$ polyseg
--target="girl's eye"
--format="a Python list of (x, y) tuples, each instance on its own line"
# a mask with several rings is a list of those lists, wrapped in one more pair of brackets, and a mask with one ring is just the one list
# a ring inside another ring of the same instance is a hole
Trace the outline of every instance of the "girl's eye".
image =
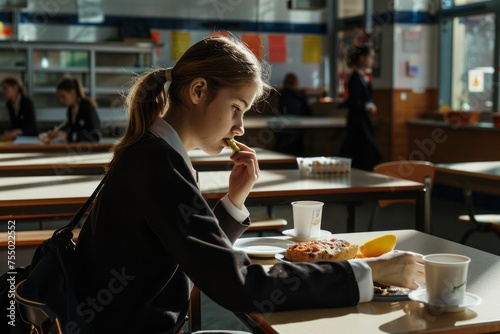
[(235, 112), (236, 113), (240, 111), (240, 109), (236, 106), (231, 107), (233, 108), (233, 112)]

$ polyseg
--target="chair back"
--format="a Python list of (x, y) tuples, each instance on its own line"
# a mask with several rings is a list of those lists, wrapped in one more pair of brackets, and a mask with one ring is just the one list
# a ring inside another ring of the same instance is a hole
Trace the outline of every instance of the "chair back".
[[(430, 202), (432, 187), (434, 182), (435, 168), (434, 164), (426, 161), (412, 160), (403, 160), (401, 161), (392, 161), (379, 164), (374, 167), (374, 172), (397, 178), (423, 183), (426, 192), (425, 195), (425, 211), (426, 209), (424, 220), (425, 227), (424, 228), (427, 232), (430, 228)], [(415, 203), (415, 199), (405, 199), (401, 200), (382, 200), (378, 201), (378, 206), (382, 208), (397, 203)]]
[(31, 333), (40, 334), (62, 334), (63, 332), (61, 325), (57, 316), (50, 308), (48, 305), (23, 298), (23, 286), (25, 279), (16, 285), (15, 294), (15, 298), (20, 317), (24, 322), (32, 324)]
[[(434, 183), (435, 168), (433, 163), (425, 161), (411, 160), (404, 160), (402, 161), (392, 161), (379, 164), (374, 167), (374, 172), (397, 178), (423, 183), (425, 188), (428, 195), (432, 189), (433, 181)], [(379, 206), (383, 207), (391, 204), (395, 202), (414, 202), (414, 200), (384, 200), (379, 202)]]

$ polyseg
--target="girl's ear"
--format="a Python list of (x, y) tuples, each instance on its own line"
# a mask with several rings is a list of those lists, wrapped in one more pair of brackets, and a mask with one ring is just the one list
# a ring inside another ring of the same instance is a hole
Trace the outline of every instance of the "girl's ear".
[(193, 104), (198, 104), (204, 101), (207, 91), (207, 83), (205, 79), (200, 77), (195, 79), (191, 82), (189, 89), (189, 95), (190, 99)]

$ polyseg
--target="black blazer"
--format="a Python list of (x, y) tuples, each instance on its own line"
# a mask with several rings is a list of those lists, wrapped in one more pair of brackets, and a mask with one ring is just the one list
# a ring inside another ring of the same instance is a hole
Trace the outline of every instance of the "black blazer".
[(374, 139), (372, 122), (370, 112), (365, 109), (367, 103), (372, 101), (372, 89), (371, 84), (365, 81), (357, 71), (353, 71), (348, 83), (348, 88), (349, 96), (347, 100), (342, 106), (347, 107), (349, 111), (347, 119), (347, 126), (345, 136), (339, 154), (340, 156), (347, 157), (352, 159), (352, 167), (367, 170), (372, 170), (374, 166), (380, 162), (380, 153)]
[(95, 108), (86, 100), (82, 99), (79, 105), (79, 109), (76, 118), (75, 123), (72, 123), (71, 111), (71, 107), (68, 108), (66, 126), (68, 134), (67, 139), (68, 142), (98, 142), (102, 136), (100, 128), (100, 121)]
[(33, 104), (31, 100), (26, 97), (22, 97), (20, 103), (20, 108), (16, 117), (14, 108), (10, 100), (6, 104), (8, 111), (11, 125), (11, 129), (20, 129), (23, 131), (22, 136), (38, 136), (38, 130), (36, 122), (35, 109)]
[(95, 333), (177, 333), (187, 313), (191, 288), (193, 283), (218, 304), (232, 311), (274, 311), (290, 309), (355, 305), (359, 300), (359, 292), (351, 266), (346, 261), (315, 264), (297, 264), (279, 263), (266, 273), (260, 265), (253, 265), (245, 252), (232, 250), (232, 244), (248, 226), (248, 220), (241, 224), (234, 220), (219, 202), (212, 211), (202, 196), (191, 172), (180, 155), (162, 139), (146, 133), (143, 138), (123, 152), (117, 163), (109, 172), (107, 181), (97, 199), (92, 214), (80, 233), (76, 248), (81, 260), (77, 291), (82, 304), (81, 312)]

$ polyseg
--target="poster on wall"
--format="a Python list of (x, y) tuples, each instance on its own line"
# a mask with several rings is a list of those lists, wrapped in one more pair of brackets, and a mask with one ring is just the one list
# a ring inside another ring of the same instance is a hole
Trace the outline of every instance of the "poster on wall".
[(189, 48), (191, 41), (191, 35), (189, 32), (173, 31), (171, 34), (171, 56), (172, 60), (177, 61), (184, 52)]
[(257, 34), (243, 34), (242, 36), (242, 40), (254, 54), (260, 61), (262, 59), (263, 49), (262, 40), (261, 35)]
[(287, 44), (286, 35), (269, 35), (268, 38), (269, 62), (274, 63), (287, 63)]
[(303, 63), (320, 63), (321, 59), (321, 36), (303, 36)]

